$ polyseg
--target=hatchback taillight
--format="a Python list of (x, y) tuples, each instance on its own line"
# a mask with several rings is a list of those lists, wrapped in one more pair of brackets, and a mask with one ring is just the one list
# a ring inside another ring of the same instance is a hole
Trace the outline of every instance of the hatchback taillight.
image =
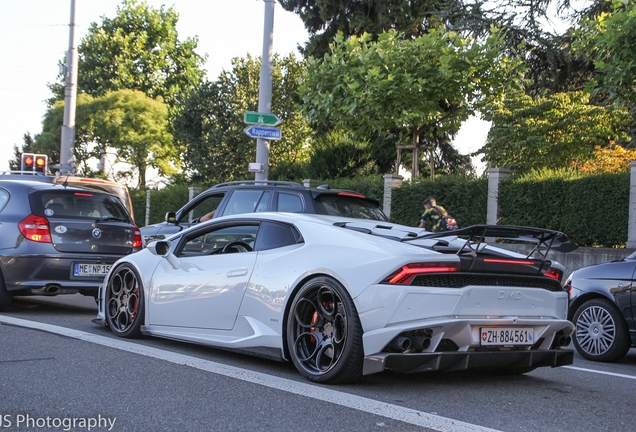
[(135, 225), (133, 231), (133, 238), (132, 245), (133, 249), (141, 249), (142, 247), (142, 238), (141, 233), (139, 228)]
[(31, 214), (19, 223), (19, 230), (26, 239), (37, 242), (51, 243), (51, 238), (48, 220), (44, 217)]

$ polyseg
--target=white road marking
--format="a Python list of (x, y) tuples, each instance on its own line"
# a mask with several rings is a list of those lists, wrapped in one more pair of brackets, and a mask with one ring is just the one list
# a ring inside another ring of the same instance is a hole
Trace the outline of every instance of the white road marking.
[(587, 372), (613, 376), (623, 378), (632, 379), (636, 380), (636, 376), (621, 374), (609, 372), (583, 368), (571, 366), (561, 366), (564, 368), (582, 371)]
[(294, 394), (332, 403), (348, 408), (422, 427), (442, 432), (496, 432), (496, 430), (455, 420), (448, 418), (342, 392), (310, 384), (294, 381), (198, 358), (129, 342), (53, 325), (36, 322), (0, 315), (0, 323), (40, 330), (128, 352), (174, 363), (268, 387)]

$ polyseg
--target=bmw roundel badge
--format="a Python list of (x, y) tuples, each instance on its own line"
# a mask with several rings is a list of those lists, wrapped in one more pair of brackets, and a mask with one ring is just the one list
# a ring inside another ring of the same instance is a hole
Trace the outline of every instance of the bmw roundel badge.
[(92, 232), (93, 237), (96, 238), (100, 238), (102, 233), (102, 231), (98, 228), (94, 228)]

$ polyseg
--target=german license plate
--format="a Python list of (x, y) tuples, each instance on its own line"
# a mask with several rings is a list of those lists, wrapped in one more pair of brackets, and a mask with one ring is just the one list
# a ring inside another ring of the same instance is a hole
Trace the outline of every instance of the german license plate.
[(529, 327), (482, 327), (480, 341), (482, 346), (507, 346), (532, 345), (534, 342), (533, 328)]
[(81, 263), (74, 263), (73, 272), (74, 276), (89, 276), (93, 277), (98, 276), (105, 276), (111, 268), (111, 264), (103, 264)]

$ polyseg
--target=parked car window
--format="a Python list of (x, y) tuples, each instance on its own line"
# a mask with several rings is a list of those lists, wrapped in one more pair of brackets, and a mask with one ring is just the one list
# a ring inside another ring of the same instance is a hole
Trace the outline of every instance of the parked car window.
[(271, 192), (269, 191), (264, 191), (256, 207), (255, 213), (256, 212), (265, 212), (269, 210), (269, 204)]
[(257, 205), (261, 200), (263, 194), (263, 190), (236, 190), (232, 194), (224, 211), (223, 215), (229, 215), (254, 212), (257, 207)]
[(278, 211), (285, 212), (289, 212), (298, 213), (302, 212), (304, 207), (301, 196), (297, 194), (288, 193), (284, 192), (279, 192), (278, 197)]
[(263, 222), (259, 231), (255, 246), (255, 249), (261, 251), (282, 247), (299, 243), (300, 236), (295, 229), (290, 226), (277, 223), (267, 222)]
[(318, 196), (315, 201), (318, 214), (323, 214), (355, 218), (377, 220), (386, 220), (386, 218), (379, 208), (369, 201), (345, 195), (324, 194)]
[(3, 190), (5, 189), (0, 189), (0, 211), (5, 207), (9, 200), (10, 196), (8, 192), (9, 191)]
[(60, 217), (81, 218), (85, 219), (90, 218), (113, 218), (125, 221), (129, 221), (130, 217), (120, 200), (113, 195), (102, 193), (83, 192), (62, 190), (57, 190), (31, 194), (30, 198), (33, 210), (35, 214), (52, 218)]
[(188, 212), (188, 221), (197, 220), (203, 216), (212, 212), (217, 209), (225, 194), (223, 193), (216, 194), (210, 195), (206, 197), (197, 203), (197, 205)]

